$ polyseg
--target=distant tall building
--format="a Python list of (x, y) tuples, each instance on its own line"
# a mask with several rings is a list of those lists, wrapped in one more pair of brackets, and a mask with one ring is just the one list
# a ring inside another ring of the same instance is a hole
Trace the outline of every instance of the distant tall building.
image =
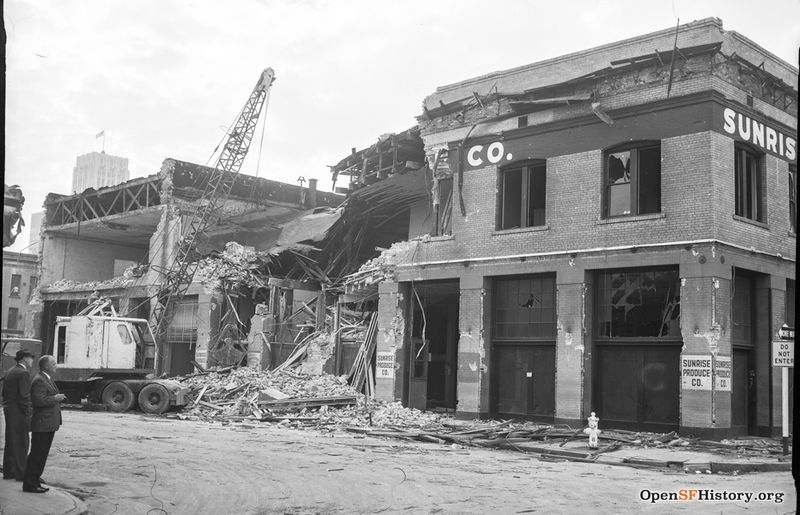
[(30, 223), (27, 229), (29, 233), (29, 245), (24, 249), (27, 253), (38, 254), (38, 251), (40, 239), (40, 232), (42, 219), (44, 215), (43, 211), (32, 213)]
[(80, 193), (89, 188), (97, 188), (119, 184), (129, 179), (128, 158), (124, 158), (110, 155), (103, 152), (92, 152), (78, 157), (73, 172), (72, 193)]

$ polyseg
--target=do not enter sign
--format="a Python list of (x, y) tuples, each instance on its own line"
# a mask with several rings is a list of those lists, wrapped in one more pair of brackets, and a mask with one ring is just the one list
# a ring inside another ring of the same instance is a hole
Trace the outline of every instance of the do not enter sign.
[(772, 366), (777, 367), (794, 367), (794, 341), (781, 340), (772, 342)]

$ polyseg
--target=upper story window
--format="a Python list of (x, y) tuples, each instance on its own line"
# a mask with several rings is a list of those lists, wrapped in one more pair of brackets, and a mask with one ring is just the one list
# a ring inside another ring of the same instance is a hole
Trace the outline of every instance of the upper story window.
[(544, 161), (539, 161), (534, 163), (503, 169), (500, 173), (500, 189), (501, 193), (498, 226), (501, 230), (545, 225), (546, 193), (546, 165)]
[(762, 155), (758, 153), (748, 146), (737, 143), (735, 147), (735, 157), (734, 161), (735, 175), (735, 215), (755, 221), (765, 222), (765, 212), (762, 199), (764, 184), (762, 159)]
[(12, 274), (11, 278), (10, 297), (20, 297), (21, 281), (21, 275), (17, 274)]
[(788, 180), (789, 184), (789, 218), (791, 232), (796, 233), (797, 231), (797, 170), (795, 165), (790, 165), (789, 168)]
[(438, 202), (439, 207), (436, 212), (435, 231), (436, 236), (452, 234), (452, 211), (453, 189), (453, 180), (451, 176), (448, 178), (440, 178), (438, 181)]
[(660, 143), (647, 142), (630, 147), (619, 148), (605, 152), (604, 181), (604, 218), (610, 217), (659, 213), (661, 209), (661, 160)]

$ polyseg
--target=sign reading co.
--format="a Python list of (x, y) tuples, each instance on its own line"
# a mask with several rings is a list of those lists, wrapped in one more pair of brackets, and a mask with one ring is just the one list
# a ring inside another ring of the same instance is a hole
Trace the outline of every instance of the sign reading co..
[(471, 146), (468, 151), (466, 156), (468, 167), (475, 168), (485, 166), (488, 164), (497, 164), (503, 161), (511, 161), (514, 155), (510, 152), (506, 153), (505, 144), (499, 140), (486, 145), (479, 144)]

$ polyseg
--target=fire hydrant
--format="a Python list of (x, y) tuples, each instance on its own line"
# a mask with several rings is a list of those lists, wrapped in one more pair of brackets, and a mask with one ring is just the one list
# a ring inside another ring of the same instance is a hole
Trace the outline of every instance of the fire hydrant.
[(598, 436), (601, 432), (598, 427), (599, 419), (595, 414), (595, 412), (591, 412), (591, 414), (588, 420), (588, 427), (583, 432), (589, 436), (589, 448), (595, 449), (598, 448)]

